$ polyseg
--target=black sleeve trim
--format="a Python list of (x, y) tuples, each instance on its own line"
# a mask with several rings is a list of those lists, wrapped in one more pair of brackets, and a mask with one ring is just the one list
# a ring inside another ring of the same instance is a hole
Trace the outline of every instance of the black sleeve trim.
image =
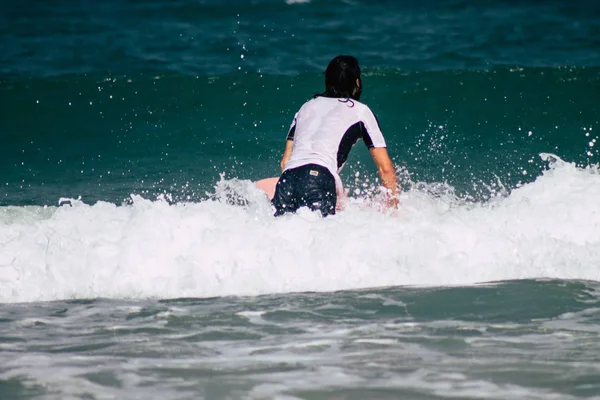
[(369, 148), (370, 149), (374, 147), (374, 144), (371, 137), (366, 129), (362, 123), (361, 121), (361, 123), (362, 127), (364, 131), (362, 137), (364, 142), (368, 149)]
[[(368, 149), (369, 148), (370, 149), (375, 147), (371, 138), (368, 132), (365, 127), (364, 132), (363, 139)], [(375, 120), (380, 131), (381, 131), (380, 124), (378, 119), (376, 115), (374, 113), (372, 114), (375, 119)]]
[(294, 140), (294, 137), (296, 128), (296, 124), (294, 122), (294, 125), (293, 125), (288, 133), (287, 138), (287, 140)]

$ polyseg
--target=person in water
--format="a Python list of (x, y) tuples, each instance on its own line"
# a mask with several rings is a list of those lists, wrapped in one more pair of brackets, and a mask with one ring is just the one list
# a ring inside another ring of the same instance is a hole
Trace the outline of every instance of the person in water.
[(358, 140), (362, 139), (368, 148), (377, 167), (383, 185), (387, 190), (387, 202), (389, 207), (394, 208), (398, 205), (399, 190), (394, 166), (388, 154), (385, 141), (376, 118), (368, 106), (359, 101), (362, 91), (362, 84), (359, 64), (356, 58), (344, 54), (334, 58), (329, 64), (325, 72), (325, 92), (317, 95), (305, 103), (295, 115), (288, 133), (284, 152), (281, 162), (282, 173), (277, 183), (272, 203), (276, 209), (275, 217), (294, 211), (304, 206), (314, 211), (319, 210), (323, 216), (335, 215), (337, 198), (344, 193), (339, 173), (347, 159), (351, 149)]

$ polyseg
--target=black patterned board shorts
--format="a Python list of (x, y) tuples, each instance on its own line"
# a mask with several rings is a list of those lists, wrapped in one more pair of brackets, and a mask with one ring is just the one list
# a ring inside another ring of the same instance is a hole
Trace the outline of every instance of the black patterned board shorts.
[(308, 164), (299, 167), (284, 171), (277, 183), (275, 193), (272, 202), (276, 209), (275, 216), (280, 216), (288, 212), (295, 212), (301, 207), (307, 207), (313, 211), (319, 210), (323, 217), (335, 214), (336, 203), (337, 199), (335, 180), (333, 176), (329, 170), (322, 166), (314, 164)]

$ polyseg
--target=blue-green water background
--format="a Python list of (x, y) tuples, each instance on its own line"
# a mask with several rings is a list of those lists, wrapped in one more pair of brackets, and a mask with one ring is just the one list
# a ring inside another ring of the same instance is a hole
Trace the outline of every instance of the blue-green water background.
[[(1, 205), (55, 204), (60, 197), (82, 197), (85, 202), (100, 200), (119, 202), (136, 192), (151, 198), (166, 192), (181, 200), (200, 200), (213, 188), (220, 175), (254, 180), (275, 175), (287, 128), (296, 109), (323, 86), (323, 71), (331, 57), (344, 52), (357, 56), (363, 66), (365, 86), (363, 99), (379, 117), (393, 160), (412, 177), (404, 182), (448, 182), (461, 194), (478, 199), (489, 197), (489, 187), (501, 182), (507, 190), (536, 178), (544, 167), (536, 155), (546, 151), (581, 165), (598, 162), (598, 151), (589, 144), (597, 136), (600, 95), (600, 8), (595, 1), (503, 2), (403, 2), (317, 1), (288, 4), (283, 1), (179, 1), (167, 2), (111, 1), (99, 3), (72, 1), (64, 3), (3, 1), (0, 23), (0, 111)], [(343, 178), (350, 188), (355, 170), (373, 175), (367, 151), (360, 144), (350, 158)]]

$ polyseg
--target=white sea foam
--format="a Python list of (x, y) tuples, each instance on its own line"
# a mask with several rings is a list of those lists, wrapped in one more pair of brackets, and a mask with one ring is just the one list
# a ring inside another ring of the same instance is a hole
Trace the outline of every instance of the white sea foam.
[(131, 205), (120, 206), (102, 202), (90, 206), (79, 200), (69, 201), (58, 207), (0, 207), (0, 302), (25, 302), (72, 298), (146, 298), (201, 297), (301, 291), (322, 291), (396, 285), (446, 285), (541, 277), (554, 278), (600, 280), (600, 176), (597, 167), (583, 169), (560, 161), (533, 182), (514, 190), (510, 195), (484, 204), (464, 204), (450, 198), (432, 196), (417, 190), (403, 193), (398, 216), (390, 216), (364, 207), (360, 201), (351, 202), (347, 209), (335, 216), (323, 219), (309, 211), (274, 219), (268, 199), (247, 181), (226, 180), (218, 186), (216, 199), (202, 202), (170, 205), (166, 200), (148, 200), (135, 196)]

